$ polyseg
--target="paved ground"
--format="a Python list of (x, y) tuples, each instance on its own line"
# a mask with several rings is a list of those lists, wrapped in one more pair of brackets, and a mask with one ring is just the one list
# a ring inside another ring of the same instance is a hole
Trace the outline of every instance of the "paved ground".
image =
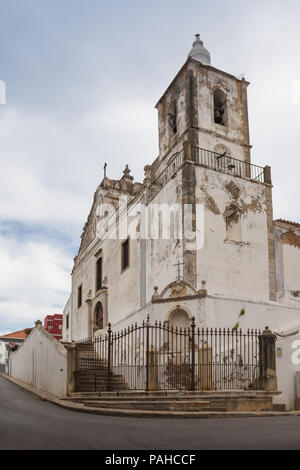
[(281, 449), (300, 450), (300, 417), (256, 418), (216, 420), (146, 419), (110, 417), (73, 412), (40, 400), (0, 377), (0, 450), (11, 449), (61, 449), (148, 450), (192, 450), (221, 449)]

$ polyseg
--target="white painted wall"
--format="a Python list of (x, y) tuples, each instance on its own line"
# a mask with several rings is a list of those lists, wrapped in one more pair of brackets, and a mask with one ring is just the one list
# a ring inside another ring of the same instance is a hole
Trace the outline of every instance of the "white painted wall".
[[(285, 292), (289, 296), (292, 291), (300, 291), (300, 248), (291, 245), (285, 244), (283, 246), (283, 261)], [(300, 303), (300, 298), (298, 300)]]
[(48, 392), (58, 396), (64, 396), (67, 392), (67, 351), (64, 346), (60, 343), (41, 326), (37, 326), (32, 332), (20, 348), (10, 356), (10, 375), (40, 390)]
[[(196, 203), (205, 206), (204, 227), (204, 247), (197, 252), (198, 290), (201, 286), (201, 280), (206, 280), (208, 284), (210, 293), (265, 300), (269, 298), (268, 243), (265, 187), (264, 185), (233, 177), (208, 169), (197, 167), (196, 172), (197, 183), (196, 188)], [(249, 207), (239, 221), (241, 240), (227, 240), (226, 223), (224, 212), (232, 203), (242, 207)], [(240, 197), (235, 201), (226, 187), (231, 181), (240, 191)], [(215, 203), (214, 212), (209, 208), (209, 199)]]
[[(62, 333), (63, 341), (67, 342), (71, 342), (71, 320), (72, 322), (71, 313), (71, 296), (70, 296), (66, 305), (63, 311), (63, 324)], [(67, 329), (67, 326), (67, 315), (69, 318), (69, 325)]]
[(6, 365), (7, 355), (6, 344), (5, 342), (0, 340), (0, 364), (4, 366)]
[[(300, 370), (300, 333), (286, 338), (278, 338), (277, 345), (277, 366), (278, 386), (278, 390), (282, 392), (274, 401), (277, 403), (286, 403), (288, 409), (291, 410), (295, 409), (296, 389), (296, 372)], [(297, 327), (300, 328), (300, 322)]]

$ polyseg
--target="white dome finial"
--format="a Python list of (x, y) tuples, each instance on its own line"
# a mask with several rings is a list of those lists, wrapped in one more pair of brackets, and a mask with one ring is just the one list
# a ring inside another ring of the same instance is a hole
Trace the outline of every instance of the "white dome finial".
[(211, 63), (211, 58), (210, 54), (208, 50), (204, 48), (203, 43), (203, 42), (200, 38), (200, 34), (196, 34), (195, 37), (196, 39), (193, 44), (193, 47), (188, 56), (188, 58), (191, 58), (205, 65), (210, 65)]

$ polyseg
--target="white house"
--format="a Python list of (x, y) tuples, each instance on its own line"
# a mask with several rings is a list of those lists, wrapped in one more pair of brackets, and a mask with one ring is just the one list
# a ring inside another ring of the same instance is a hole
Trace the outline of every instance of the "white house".
[(9, 351), (16, 350), (19, 345), (23, 343), (26, 338), (26, 334), (24, 330), (20, 331), (1, 336), (0, 339), (0, 372), (8, 372), (8, 363)]

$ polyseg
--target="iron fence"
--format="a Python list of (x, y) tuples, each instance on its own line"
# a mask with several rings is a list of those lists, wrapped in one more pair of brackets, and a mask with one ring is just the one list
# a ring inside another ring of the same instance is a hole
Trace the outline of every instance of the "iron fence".
[(197, 328), (194, 319), (188, 328), (180, 328), (171, 326), (167, 323), (158, 322), (151, 324), (149, 320), (139, 325), (135, 324), (119, 332), (113, 332), (110, 324), (105, 335), (82, 341), (76, 344), (76, 362), (75, 383), (76, 391), (86, 391), (157, 390), (243, 390), (250, 389), (257, 390), (261, 388), (260, 378), (263, 374), (263, 365), (260, 361), (259, 340), (261, 331), (255, 330), (249, 330), (245, 333), (240, 330), (201, 328)]

